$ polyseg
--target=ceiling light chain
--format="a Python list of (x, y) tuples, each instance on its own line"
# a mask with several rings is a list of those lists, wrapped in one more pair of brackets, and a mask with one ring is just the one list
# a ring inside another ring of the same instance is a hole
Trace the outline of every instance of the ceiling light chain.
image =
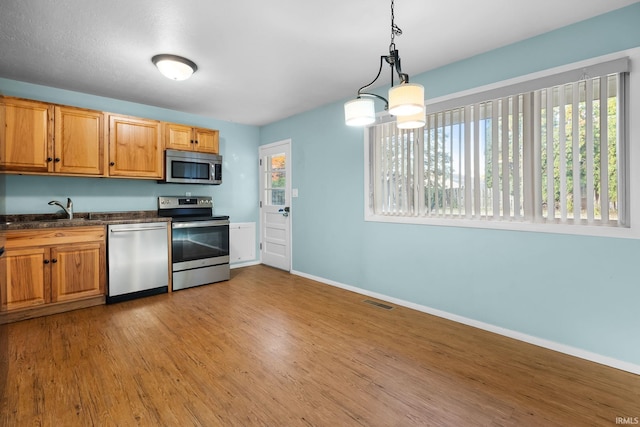
[[(401, 35), (402, 31), (395, 23), (394, 0), (391, 0), (391, 41), (389, 47), (389, 55), (380, 56), (380, 64), (378, 72), (373, 81), (359, 89), (355, 99), (344, 104), (346, 125), (355, 126), (364, 126), (375, 122), (375, 107), (373, 97), (382, 100), (385, 104), (385, 108), (389, 113), (398, 117), (397, 124), (399, 128), (411, 129), (424, 126), (426, 121), (424, 117), (424, 87), (418, 84), (410, 84), (408, 74), (402, 72), (399, 53), (395, 46), (395, 37)], [(363, 91), (375, 83), (380, 76), (384, 62), (389, 63), (391, 70), (391, 87), (389, 91), (388, 99), (373, 93)], [(399, 85), (394, 86), (394, 72), (398, 74)]]
[(396, 35), (398, 36), (402, 35), (402, 31), (394, 22), (395, 15), (394, 12), (394, 7), (395, 1), (393, 0), (391, 2), (391, 38), (390, 51), (395, 50), (395, 45), (394, 40)]

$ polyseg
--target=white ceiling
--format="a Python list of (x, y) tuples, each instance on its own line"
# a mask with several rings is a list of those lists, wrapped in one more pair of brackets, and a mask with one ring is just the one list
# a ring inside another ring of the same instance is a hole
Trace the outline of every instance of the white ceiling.
[[(381, 55), (387, 54), (390, 40), (390, 0), (241, 0), (225, 1), (207, 0), (1, 0), (0, 5), (0, 77), (167, 108), (237, 123), (263, 125), (329, 103), (354, 96), (357, 89), (375, 77)], [(401, 54), (403, 71), (412, 75), (632, 4), (638, 0), (446, 0), (396, 0), (394, 21), (405, 33), (396, 39), (396, 46)], [(149, 59), (159, 53), (177, 54), (191, 59), (200, 67), (190, 80), (179, 82), (169, 80), (160, 75)], [(388, 84), (387, 73), (379, 84)]]

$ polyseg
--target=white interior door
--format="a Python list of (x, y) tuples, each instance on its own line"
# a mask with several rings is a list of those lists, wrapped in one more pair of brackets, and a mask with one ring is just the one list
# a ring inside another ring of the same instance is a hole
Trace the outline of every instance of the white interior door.
[(260, 246), (262, 263), (271, 266), (288, 271), (291, 269), (291, 245), (290, 228), (291, 218), (290, 201), (291, 189), (290, 140), (287, 140), (259, 147), (260, 161), (260, 182), (261, 194), (260, 198), (261, 236)]

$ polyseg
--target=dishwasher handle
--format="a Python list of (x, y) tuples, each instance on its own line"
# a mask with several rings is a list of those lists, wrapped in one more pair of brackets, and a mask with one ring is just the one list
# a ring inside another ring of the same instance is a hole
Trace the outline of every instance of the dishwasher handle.
[(166, 230), (166, 226), (156, 226), (142, 227), (138, 226), (138, 227), (125, 228), (121, 229), (111, 229), (110, 232), (113, 233), (122, 233), (136, 231), (140, 231), (161, 230)]

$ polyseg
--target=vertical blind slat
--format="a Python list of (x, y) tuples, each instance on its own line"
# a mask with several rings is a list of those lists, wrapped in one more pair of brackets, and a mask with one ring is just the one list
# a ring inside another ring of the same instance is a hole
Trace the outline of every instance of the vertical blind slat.
[(416, 211), (416, 215), (420, 215), (423, 213), (424, 199), (424, 190), (423, 192), (424, 184), (424, 130), (416, 130), (417, 137), (416, 140), (416, 152), (415, 156), (416, 178), (415, 186), (417, 207)]
[(587, 80), (586, 85), (585, 127), (586, 141), (587, 173), (586, 179), (587, 222), (592, 223), (595, 219), (595, 208), (594, 167), (594, 143), (593, 120), (593, 83)]
[(390, 214), (391, 183), (391, 179), (390, 172), (392, 169), (392, 152), (393, 148), (392, 141), (392, 136), (390, 131), (390, 127), (387, 126), (385, 130), (385, 136), (386, 134), (385, 142), (387, 146), (386, 166), (385, 175), (385, 212)]
[(481, 175), (480, 168), (480, 104), (475, 104), (473, 107), (474, 116), (473, 125), (474, 130), (473, 147), (474, 166), (473, 167), (474, 175), (473, 179), (474, 185), (474, 194), (473, 198), (474, 204), (474, 214), (475, 218), (480, 218), (481, 214), (480, 175)]
[(547, 220), (552, 222), (555, 218), (554, 168), (554, 158), (553, 139), (554, 135), (553, 118), (554, 113), (553, 96), (553, 89), (548, 89), (546, 93), (546, 144), (547, 162), (546, 166), (547, 172)]
[(438, 164), (439, 132), (440, 125), (439, 124), (439, 120), (440, 114), (436, 114), (434, 117), (434, 143), (433, 166), (434, 164), (433, 173), (434, 193), (433, 195), (435, 208), (433, 214), (437, 216), (440, 212), (439, 211), (439, 195), (438, 186), (439, 188), (438, 174), (439, 164)]
[(512, 116), (513, 138), (513, 188), (514, 210), (514, 215), (515, 219), (520, 219), (521, 215), (521, 184), (520, 165), (521, 159), (520, 155), (521, 141), (521, 135), (520, 131), (521, 117), (520, 106), (521, 96), (515, 96), (513, 99), (513, 112)]
[(542, 208), (543, 201), (542, 192), (542, 135), (542, 91), (534, 91), (533, 108), (534, 121), (533, 130), (533, 148), (534, 152), (533, 165), (534, 180), (533, 184), (534, 188), (534, 192), (533, 221), (540, 221), (543, 219)]
[(581, 178), (581, 162), (580, 143), (579, 108), (581, 96), (581, 92), (582, 84), (579, 82), (575, 82), (572, 87), (572, 130), (571, 134), (572, 144), (572, 156), (573, 160), (572, 164), (573, 178), (573, 217), (576, 222), (581, 218), (582, 198), (580, 182)]
[(471, 129), (477, 127), (475, 123), (471, 126), (472, 106), (466, 106), (464, 112), (464, 210), (466, 218), (471, 218), (472, 214), (472, 203), (473, 199), (472, 192), (472, 163), (471, 140)]
[(500, 205), (499, 163), (500, 159), (499, 154), (499, 101), (491, 102), (492, 116), (491, 140), (492, 158), (491, 162), (492, 178), (492, 203), (493, 207), (492, 212), (493, 219), (499, 219)]
[(502, 107), (501, 112), (502, 131), (501, 138), (501, 152), (502, 178), (500, 181), (502, 189), (502, 215), (506, 218), (510, 218), (510, 162), (510, 150), (509, 129), (510, 104), (511, 98), (504, 98), (501, 102)]
[(559, 167), (560, 189), (560, 216), (561, 222), (566, 222), (567, 216), (566, 166), (566, 90), (565, 86), (560, 86), (558, 90), (559, 117), (558, 124), (559, 154)]
[(447, 142), (451, 143), (450, 142), (451, 129), (449, 125), (449, 133), (448, 131), (449, 138), (447, 138), (447, 132), (445, 131), (447, 124), (451, 122), (447, 120), (447, 115), (450, 119), (451, 115), (450, 109), (447, 113), (446, 111), (443, 120), (443, 126), (442, 149), (442, 163), (441, 167), (442, 173), (442, 207), (443, 209), (442, 214), (446, 216), (447, 209), (449, 202), (449, 200), (447, 196), (447, 192), (449, 188), (449, 185), (447, 185), (447, 171), (446, 167), (447, 147)]
[(381, 190), (380, 181), (379, 177), (383, 174), (380, 162), (380, 157), (382, 150), (382, 148), (378, 142), (382, 140), (381, 133), (383, 128), (377, 125), (373, 130), (373, 153), (374, 171), (373, 180), (373, 199), (374, 209), (377, 213), (381, 211), (380, 198)]
[(608, 91), (607, 76), (600, 77), (600, 100), (599, 104), (600, 108), (600, 180), (601, 219), (605, 223), (609, 221), (609, 192), (608, 177), (609, 173), (608, 162), (609, 158), (608, 153)]

